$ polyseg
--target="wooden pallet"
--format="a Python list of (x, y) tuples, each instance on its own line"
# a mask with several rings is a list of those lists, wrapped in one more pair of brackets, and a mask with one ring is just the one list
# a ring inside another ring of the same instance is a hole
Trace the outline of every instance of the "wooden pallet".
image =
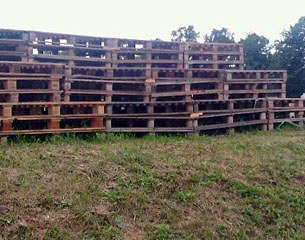
[[(131, 132), (138, 128), (142, 131), (150, 132), (163, 131), (167, 129), (177, 129), (173, 132), (179, 132), (179, 128), (183, 131), (193, 129), (192, 132), (202, 132), (208, 130), (215, 130), (223, 128), (233, 132), (234, 128), (245, 126), (255, 126), (259, 125), (263, 131), (267, 129), (267, 104), (265, 99), (239, 99), (235, 100), (204, 100), (175, 102), (169, 102), (131, 103), (112, 103), (112, 109), (108, 104), (107, 109), (106, 126), (107, 130), (115, 130), (125, 128), (125, 131)], [(177, 127), (177, 120), (182, 125)]]
[(225, 79), (224, 82), (224, 99), (245, 98), (245, 97), (252, 98), (260, 98), (273, 97), (284, 98), (286, 95), (286, 90), (287, 72), (280, 70), (227, 70), (224, 74)]
[(24, 31), (4, 30), (0, 29), (0, 61), (26, 61), (27, 59), (27, 35)]
[(105, 116), (104, 109), (104, 103), (98, 102), (85, 103), (83, 102), (74, 103), (68, 102), (50, 102), (46, 103), (38, 102), (33, 102), (29, 103), (8, 103), (0, 104), (0, 136), (6, 136), (20, 134), (32, 134), (47, 133), (66, 132), (81, 131), (83, 132), (88, 131), (103, 130), (104, 128), (103, 120)]
[(304, 115), (305, 111), (305, 101), (304, 99), (294, 98), (270, 98), (267, 100), (268, 104), (268, 130), (272, 130), (276, 127), (285, 123), (302, 126), (304, 125), (305, 117)]
[(243, 55), (243, 47), (241, 44), (229, 43), (185, 43), (184, 62), (184, 68), (188, 69), (189, 68), (215, 69), (243, 69), (244, 60)]

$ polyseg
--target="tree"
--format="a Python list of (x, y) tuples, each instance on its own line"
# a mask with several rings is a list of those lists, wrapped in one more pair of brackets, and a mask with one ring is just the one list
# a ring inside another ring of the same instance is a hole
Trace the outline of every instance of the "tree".
[(227, 43), (233, 43), (235, 42), (234, 37), (234, 33), (231, 33), (227, 28), (223, 28), (219, 30), (217, 29), (213, 29), (210, 35), (208, 35), (206, 34), (204, 38), (205, 42), (210, 42)]
[(173, 30), (171, 34), (172, 38), (172, 41), (184, 42), (186, 41), (193, 42), (197, 42), (197, 38), (199, 38), (200, 34), (200, 32), (197, 32), (194, 27), (193, 25), (190, 25), (186, 27), (185, 26), (181, 27), (176, 30)]
[(288, 73), (287, 90), (287, 96), (292, 97), (300, 97), (301, 94), (305, 92), (305, 15), (298, 20), (296, 24), (290, 27), (289, 31), (285, 31), (282, 33), (283, 39), (277, 42), (276, 47), (276, 51), (274, 55), (274, 58), (279, 68), (287, 69)]
[(266, 37), (257, 35), (256, 33), (249, 33), (246, 37), (245, 39), (241, 39), (239, 43), (243, 44), (244, 48), (244, 57), (245, 65), (246, 69), (257, 70), (262, 69), (266, 69), (270, 68), (272, 60), (271, 61), (272, 56), (271, 51), (271, 46), (270, 42)]

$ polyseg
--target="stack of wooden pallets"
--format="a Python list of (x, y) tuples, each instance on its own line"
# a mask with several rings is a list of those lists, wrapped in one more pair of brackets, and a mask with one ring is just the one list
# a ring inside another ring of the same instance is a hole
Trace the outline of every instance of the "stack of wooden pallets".
[[(94, 37), (31, 31), (7, 30), (3, 28), (0, 32), (0, 103), (1, 135), (44, 132), (83, 131), (130, 132), (144, 132), (148, 133), (163, 132), (173, 133), (178, 132), (206, 132), (243, 130), (250, 127), (259, 127), (264, 130), (272, 129), (279, 122), (289, 118), (291, 110), (296, 112), (298, 123), (302, 122), (302, 101), (285, 99), (287, 72), (280, 70), (244, 70), (243, 45), (231, 43), (187, 43)], [(298, 102), (288, 106), (274, 107), (282, 101)]]
[(60, 88), (60, 82), (63, 77), (63, 65), (59, 64), (41, 63), (7, 62), (0, 62), (0, 136), (23, 134), (33, 134), (88, 131), (99, 130), (103, 129), (104, 102), (68, 102), (62, 101), (62, 91)]

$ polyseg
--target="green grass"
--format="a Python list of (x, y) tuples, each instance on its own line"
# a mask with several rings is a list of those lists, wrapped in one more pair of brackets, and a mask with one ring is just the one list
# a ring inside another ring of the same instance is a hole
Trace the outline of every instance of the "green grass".
[(164, 136), (136, 138), (130, 135), (110, 135), (94, 134), (80, 138), (75, 135), (62, 135), (41, 140), (33, 138), (17, 137), (14, 142), (0, 146), (0, 239), (196, 239), (305, 239), (305, 130), (295, 129), (286, 129), (272, 132), (257, 132), (217, 136)]

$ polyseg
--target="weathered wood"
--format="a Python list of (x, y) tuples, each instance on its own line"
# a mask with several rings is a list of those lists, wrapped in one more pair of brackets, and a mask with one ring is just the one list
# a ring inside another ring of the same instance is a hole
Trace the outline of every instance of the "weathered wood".
[[(51, 133), (67, 131), (93, 131), (97, 129), (110, 132), (145, 132), (149, 133), (168, 132), (195, 133), (202, 131), (225, 129), (231, 132), (247, 126), (258, 126), (263, 130), (270, 130), (281, 121), (290, 120), (302, 126), (305, 109), (303, 100), (280, 99), (285, 97), (286, 89), (287, 72), (279, 70), (244, 70), (243, 45), (233, 43), (188, 43), (110, 38), (30, 31), (24, 31), (0, 29), (0, 134), (4, 133), (8, 135), (20, 133), (24, 134)], [(23, 120), (31, 126), (27, 129), (15, 129), (15, 125), (23, 128)], [(266, 99), (271, 96), (278, 97), (278, 100)]]

